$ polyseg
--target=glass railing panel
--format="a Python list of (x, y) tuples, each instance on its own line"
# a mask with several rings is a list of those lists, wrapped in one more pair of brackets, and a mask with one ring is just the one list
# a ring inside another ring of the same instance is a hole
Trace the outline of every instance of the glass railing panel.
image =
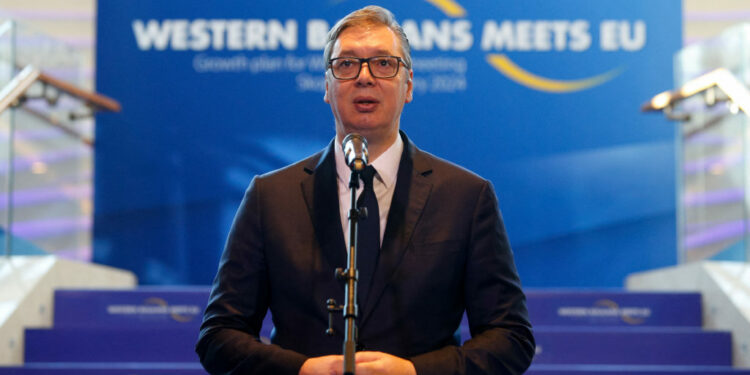
[[(678, 161), (679, 167), (677, 175), (678, 217), (678, 258), (681, 263), (706, 259), (748, 261), (748, 212), (750, 180), (748, 157), (748, 117), (718, 93), (718, 104), (708, 106), (702, 94), (679, 103), (678, 112), (690, 114), (690, 118), (678, 128)], [(750, 83), (748, 52), (750, 48), (750, 25), (744, 24), (728, 30), (716, 38), (685, 48), (677, 54), (675, 62), (675, 80), (678, 87), (695, 78), (718, 68), (726, 68), (746, 86)]]
[[(6, 236), (11, 220), (9, 216), (12, 213), (6, 208), (10, 205), (8, 192), (10, 180), (9, 176), (9, 163), (11, 150), (10, 145), (12, 115), (12, 111), (0, 112), (0, 249), (2, 249), (2, 254), (9, 255), (12, 244), (11, 237)], [(15, 71), (13, 63), (15, 59), (14, 54), (14, 23), (8, 20), (0, 21), (0, 88), (4, 87), (10, 82), (14, 75)]]
[[(0, 214), (7, 218), (2, 228), (10, 228), (13, 254), (50, 253), (77, 260), (91, 260), (91, 228), (92, 206), (91, 175), (92, 148), (90, 142), (93, 133), (92, 118), (84, 103), (67, 95), (52, 87), (36, 83), (27, 93), (27, 98), (20, 106), (5, 112), (6, 125), (5, 149), (14, 152), (5, 156), (7, 175), (4, 193), (9, 204), (0, 202)], [(15, 61), (11, 64), (15, 70), (30, 64), (49, 75), (80, 87), (85, 82), (80, 55), (76, 50), (53, 39), (22, 26), (17, 26), (13, 37)]]

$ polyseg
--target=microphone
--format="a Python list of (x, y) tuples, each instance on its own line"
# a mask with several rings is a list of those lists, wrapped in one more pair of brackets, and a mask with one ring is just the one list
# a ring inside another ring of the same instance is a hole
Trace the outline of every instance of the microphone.
[(352, 171), (362, 171), (367, 166), (369, 159), (368, 160), (367, 140), (362, 136), (356, 133), (351, 133), (346, 136), (342, 142), (342, 148), (344, 153), (345, 161)]

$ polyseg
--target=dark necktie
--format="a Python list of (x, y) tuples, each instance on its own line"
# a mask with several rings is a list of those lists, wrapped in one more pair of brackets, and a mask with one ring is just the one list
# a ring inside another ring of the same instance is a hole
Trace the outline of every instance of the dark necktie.
[(367, 297), (375, 268), (377, 263), (380, 244), (380, 224), (379, 209), (377, 199), (373, 189), (373, 179), (376, 171), (372, 166), (368, 166), (361, 173), (361, 178), (364, 184), (364, 188), (357, 201), (358, 208), (364, 207), (368, 210), (366, 218), (358, 222), (358, 242), (357, 267), (359, 272), (358, 291), (359, 308), (361, 312)]

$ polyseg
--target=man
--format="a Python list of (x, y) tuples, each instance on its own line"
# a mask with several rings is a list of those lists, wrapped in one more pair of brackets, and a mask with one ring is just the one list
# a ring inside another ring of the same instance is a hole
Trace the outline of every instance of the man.
[[(334, 278), (334, 269), (346, 267), (347, 213), (350, 207), (349, 172), (340, 144), (348, 133), (359, 133), (368, 140), (370, 160), (376, 171), (373, 186), (380, 218), (371, 215), (364, 220), (379, 220), (380, 240), (372, 275), (367, 278), (366, 297), (360, 296), (356, 374), (522, 374), (528, 366), (535, 350), (522, 291), (491, 183), (472, 173), (417, 149), (398, 127), (403, 106), (412, 100), (413, 88), (410, 49), (405, 35), (389, 11), (372, 5), (349, 14), (331, 29), (324, 54), (327, 63), (325, 100), (332, 107), (337, 137), (323, 151), (285, 168), (254, 178), (234, 221), (215, 280), (196, 349), (206, 370), (215, 374), (342, 374), (343, 319), (339, 313), (334, 316), (334, 336), (324, 335), (328, 323), (325, 302), (329, 297), (344, 302), (344, 284)], [(276, 327), (269, 346), (258, 340), (261, 323), (269, 307)], [(454, 334), (466, 310), (472, 337), (460, 347)]]

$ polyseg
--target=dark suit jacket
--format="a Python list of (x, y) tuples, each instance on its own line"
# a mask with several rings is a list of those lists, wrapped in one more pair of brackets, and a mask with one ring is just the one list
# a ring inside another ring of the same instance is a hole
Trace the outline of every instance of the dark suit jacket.
[[(381, 351), (412, 360), (418, 374), (522, 374), (531, 362), (535, 347), (522, 290), (491, 183), (470, 172), (418, 149), (401, 133), (405, 144), (382, 247), (368, 299), (359, 315), (359, 350)], [(196, 348), (204, 367), (213, 374), (296, 374), (307, 357), (341, 353), (344, 329), (341, 314), (335, 314), (334, 325), (337, 334), (331, 337), (324, 335), (327, 325), (326, 299), (333, 298), (344, 303), (344, 284), (334, 279), (334, 268), (346, 266), (346, 249), (339, 213), (333, 142), (326, 149), (296, 164), (255, 178), (248, 189), (233, 224), (213, 287)], [(262, 320), (270, 307), (276, 331), (270, 346), (257, 340)], [(460, 347), (453, 337), (466, 309), (472, 337)]]

